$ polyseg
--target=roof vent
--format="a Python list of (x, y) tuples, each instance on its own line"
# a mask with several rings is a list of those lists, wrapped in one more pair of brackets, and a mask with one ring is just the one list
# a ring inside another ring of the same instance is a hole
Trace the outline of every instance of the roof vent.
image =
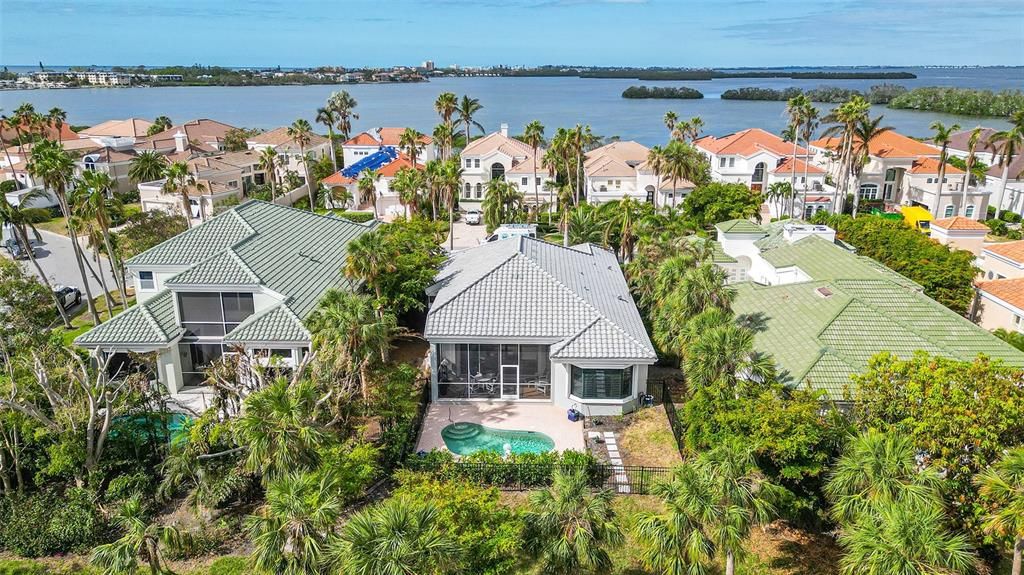
[(826, 287), (819, 287), (815, 289), (815, 294), (824, 299), (830, 298), (834, 294), (831, 290)]

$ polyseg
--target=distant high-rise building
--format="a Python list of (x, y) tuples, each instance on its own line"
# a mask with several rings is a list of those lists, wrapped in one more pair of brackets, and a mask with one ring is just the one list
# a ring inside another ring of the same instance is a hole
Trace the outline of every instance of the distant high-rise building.
[(422, 67), (423, 68), (428, 71), (432, 71), (435, 69), (435, 65), (433, 61), (431, 60), (427, 60), (423, 62)]

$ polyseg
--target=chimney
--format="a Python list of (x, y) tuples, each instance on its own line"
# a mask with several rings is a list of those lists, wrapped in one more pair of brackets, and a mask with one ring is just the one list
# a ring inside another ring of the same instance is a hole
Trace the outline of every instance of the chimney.
[(503, 122), (500, 126), (500, 132), (503, 137), (508, 137), (508, 124)]
[(175, 146), (176, 152), (184, 152), (186, 148), (187, 144), (187, 138), (186, 134), (179, 130), (174, 134)]

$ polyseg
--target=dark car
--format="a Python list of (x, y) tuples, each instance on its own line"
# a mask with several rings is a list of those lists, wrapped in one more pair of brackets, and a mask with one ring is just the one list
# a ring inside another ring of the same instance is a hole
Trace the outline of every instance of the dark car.
[[(12, 239), (5, 242), (5, 247), (13, 259), (18, 260), (23, 260), (28, 259), (29, 255), (27, 251), (24, 250), (20, 242), (17, 242)], [(33, 240), (29, 240), (29, 245), (32, 250), (33, 256), (38, 255), (38, 243)]]
[(78, 288), (71, 286), (61, 286), (59, 285), (55, 287), (54, 292), (59, 302), (60, 302), (64, 309), (69, 309), (74, 307), (81, 303), (82, 296), (81, 292)]

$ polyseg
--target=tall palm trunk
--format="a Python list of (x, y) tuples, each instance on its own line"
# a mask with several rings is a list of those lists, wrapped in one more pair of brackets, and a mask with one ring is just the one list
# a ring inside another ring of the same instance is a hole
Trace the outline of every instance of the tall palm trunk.
[(95, 325), (99, 325), (101, 321), (93, 299), (92, 291), (85, 268), (84, 257), (77, 232), (73, 222), (73, 215), (70, 209), (64, 189), (57, 188), (59, 203), (66, 221), (66, 225), (72, 245), (78, 267), (87, 299), (87, 305), (91, 316)]
[[(4, 150), (8, 164), (8, 168), (10, 172), (11, 176), (11, 181), (13, 181), (15, 185), (15, 191), (21, 188), (20, 182), (16, 177), (16, 173), (11, 160), (10, 152), (5, 143), (1, 135), (0, 137), (0, 145)], [(0, 132), (2, 132), (1, 128)]]
[[(108, 229), (105, 225), (102, 229), (104, 245), (110, 261), (111, 271), (115, 281), (116, 286), (120, 293), (120, 303), (123, 310), (127, 308), (127, 293), (123, 275), (118, 274), (117, 270), (121, 268), (119, 260), (110, 240), (110, 234)], [(102, 268), (100, 271), (102, 278)], [(111, 306), (110, 311), (114, 310)]]
[(20, 226), (15, 226), (14, 229), (18, 241), (27, 255), (30, 261), (35, 268), (41, 280), (51, 297), (62, 319), (65, 328), (69, 330), (73, 328), (68, 315), (53, 289), (44, 271), (36, 259), (28, 238), (26, 230)]
[(796, 171), (796, 159), (799, 137), (794, 133), (792, 157), (791, 178), (791, 195), (789, 203), (790, 204), (789, 215), (791, 220), (794, 216), (795, 209)]
[(936, 198), (934, 203), (934, 207), (931, 211), (933, 217), (938, 217), (938, 211), (941, 200), (944, 184), (947, 153), (945, 144), (940, 155), (940, 162), (937, 187), (936, 192)]
[(1011, 575), (1022, 575), (1022, 563), (1024, 563), (1024, 541), (1024, 537), (1017, 537), (1015, 543), (1013, 553), (1013, 560), (1011, 570)]
[(449, 193), (448, 203), (449, 211), (449, 251), (454, 251), (454, 201)]
[(103, 275), (102, 262), (98, 245), (93, 244), (93, 258), (96, 263), (99, 270), (97, 277), (103, 291), (108, 311), (112, 316), (114, 308), (114, 299), (106, 283), (105, 277)]
[(1009, 167), (1008, 162), (1002, 169), (1000, 188), (997, 199), (996, 212), (996, 219), (1001, 219), (1002, 207), (1005, 192), (1008, 181)]
[(333, 127), (328, 123), (329, 141), (331, 156), (332, 166), (335, 172), (339, 171), (336, 158), (335, 141), (335, 137)]
[(726, 559), (725, 575), (734, 575), (735, 571), (735, 558), (733, 553), (730, 550), (727, 554)]
[(537, 149), (535, 146), (534, 150), (532, 166), (532, 184), (534, 188), (535, 196), (535, 205), (539, 207), (539, 187), (537, 181), (537, 176), (536, 157)]
[(676, 196), (675, 192), (676, 188), (676, 184), (677, 180), (676, 180), (675, 176), (673, 176), (671, 182), (672, 180), (672, 208), (674, 209), (676, 206)]
[(961, 198), (960, 214), (965, 217), (967, 216), (966, 211), (968, 199), (968, 188), (970, 183), (972, 166), (974, 158), (973, 154), (969, 154), (965, 162), (965, 171), (963, 187)]

